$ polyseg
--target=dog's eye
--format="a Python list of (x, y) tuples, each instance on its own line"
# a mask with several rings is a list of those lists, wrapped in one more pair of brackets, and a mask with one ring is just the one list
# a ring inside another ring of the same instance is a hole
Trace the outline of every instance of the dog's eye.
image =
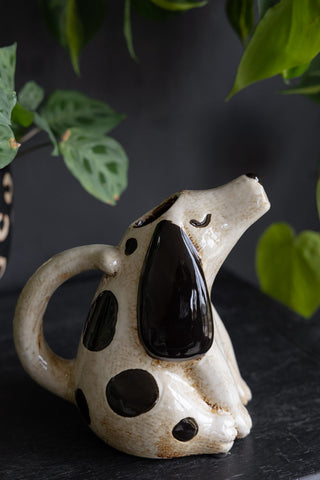
[(211, 220), (211, 214), (207, 214), (203, 221), (199, 221), (195, 219), (191, 219), (190, 222), (190, 224), (195, 227), (200, 228), (206, 227), (210, 222)]

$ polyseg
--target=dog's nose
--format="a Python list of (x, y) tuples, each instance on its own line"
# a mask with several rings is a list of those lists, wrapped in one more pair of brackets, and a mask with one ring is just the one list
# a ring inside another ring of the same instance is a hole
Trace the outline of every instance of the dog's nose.
[(252, 173), (246, 173), (246, 176), (255, 180), (260, 183), (260, 179), (259, 178), (256, 174)]

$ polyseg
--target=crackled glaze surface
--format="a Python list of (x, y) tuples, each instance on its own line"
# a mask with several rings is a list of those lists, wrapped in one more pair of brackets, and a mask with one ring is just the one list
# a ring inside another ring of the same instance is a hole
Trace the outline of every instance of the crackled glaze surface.
[[(242, 176), (228, 184), (208, 191), (184, 191), (174, 195), (165, 202), (133, 223), (128, 229), (118, 247), (95, 245), (73, 249), (58, 255), (42, 266), (28, 282), (18, 302), (14, 324), (16, 348), (24, 367), (36, 381), (55, 393), (75, 403), (90, 426), (102, 439), (114, 447), (131, 454), (154, 458), (165, 458), (204, 453), (219, 453), (228, 451), (236, 438), (244, 437), (250, 432), (251, 418), (245, 406), (251, 396), (250, 390), (240, 375), (230, 339), (221, 320), (204, 290), (210, 293), (215, 276), (227, 255), (244, 231), (270, 208), (269, 202), (260, 183), (254, 178)], [(79, 347), (76, 359), (68, 361), (56, 356), (47, 345), (42, 335), (42, 317), (50, 297), (58, 286), (74, 274), (96, 267), (105, 273), (98, 288)], [(185, 250), (177, 262), (174, 245), (178, 236), (185, 239)], [(172, 249), (169, 241), (161, 242), (160, 225), (169, 225)], [(194, 328), (196, 342), (180, 327), (184, 320), (189, 329)], [(160, 285), (159, 297), (148, 287)], [(195, 274), (196, 270), (204, 282), (197, 283)], [(163, 278), (167, 269), (171, 273), (168, 279)], [(189, 302), (184, 296), (186, 291), (190, 292)], [(150, 318), (151, 312), (157, 319)], [(153, 254), (157, 250), (156, 261)], [(185, 351), (193, 354), (185, 356)]]

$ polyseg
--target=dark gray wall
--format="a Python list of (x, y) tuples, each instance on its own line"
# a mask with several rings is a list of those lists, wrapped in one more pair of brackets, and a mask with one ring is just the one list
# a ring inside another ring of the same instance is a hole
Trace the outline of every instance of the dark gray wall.
[(173, 192), (182, 189), (204, 189), (220, 185), (243, 173), (255, 171), (261, 178), (272, 204), (272, 210), (245, 234), (227, 260), (227, 266), (243, 277), (255, 282), (254, 251), (259, 234), (273, 221), (288, 220), (298, 230), (305, 228), (319, 229), (314, 198), (319, 150), (319, 108), (304, 98), (275, 95), (283, 85), (279, 78), (262, 82), (240, 93), (227, 104), (224, 100), (231, 86), (242, 49), (238, 40), (227, 23), (222, 2), (211, 2), (208, 6), (160, 23), (148, 22), (134, 15), (133, 20), (134, 42), (140, 61), (137, 65), (129, 58), (122, 35), (122, 1), (112, 0), (109, 7), (109, 16), (97, 37), (86, 49), (81, 60), (82, 78), (77, 78), (73, 72), (68, 57), (47, 32), (36, 2), (6, 2), (1, 7), (0, 46), (18, 41), (18, 55), (16, 81), (17, 90), (28, 80), (33, 79), (50, 91), (56, 88), (77, 89), (111, 104), (116, 110), (127, 114), (127, 119), (114, 131), (114, 135), (124, 146), (130, 159), (129, 186), (116, 207), (106, 206), (87, 194), (65, 168), (62, 158), (50, 157), (50, 149), (45, 149), (16, 160), (13, 164), (15, 187), (15, 228), (9, 266), (0, 286), (1, 291), (24, 283), (40, 264), (57, 252), (80, 244), (99, 243), (117, 244), (129, 223)]

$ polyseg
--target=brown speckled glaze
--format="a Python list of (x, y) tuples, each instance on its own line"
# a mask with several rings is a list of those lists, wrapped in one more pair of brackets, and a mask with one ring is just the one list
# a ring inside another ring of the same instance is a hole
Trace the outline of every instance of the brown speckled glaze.
[[(230, 339), (222, 322), (207, 295), (202, 308), (196, 307), (201, 286), (192, 281), (196, 268), (201, 272), (206, 291), (210, 293), (215, 276), (229, 252), (246, 229), (267, 211), (270, 205), (263, 189), (257, 178), (244, 175), (224, 186), (206, 191), (183, 191), (173, 196), (129, 226), (118, 247), (95, 245), (80, 247), (58, 254), (41, 267), (28, 282), (21, 295), (17, 305), (14, 323), (14, 335), (17, 352), (26, 371), (39, 383), (54, 393), (72, 402), (77, 402), (83, 416), (89, 415), (91, 429), (111, 446), (130, 454), (152, 458), (167, 458), (198, 454), (221, 453), (229, 451), (235, 439), (247, 436), (251, 428), (251, 418), (245, 406), (251, 397), (250, 389), (240, 375)], [(66, 280), (76, 274), (89, 269), (99, 269), (104, 273), (93, 302), (105, 291), (112, 292), (117, 304), (116, 316), (113, 302), (102, 315), (111, 328), (106, 330), (107, 343), (100, 342), (99, 335), (104, 335), (103, 320), (100, 316), (91, 333), (98, 351), (87, 348), (85, 340), (86, 329), (81, 339), (76, 359), (66, 360), (54, 354), (45, 341), (42, 332), (42, 319), (48, 302), (55, 290)], [(211, 339), (206, 347), (189, 356), (155, 355), (149, 344), (157, 345), (163, 353), (170, 345), (170, 351), (188, 351), (188, 336), (183, 327), (183, 320), (188, 331), (194, 310), (200, 342), (207, 337)], [(161, 222), (172, 225), (172, 253), (168, 242), (162, 257), (164, 265), (157, 261), (148, 264), (149, 249)], [(165, 335), (161, 324), (144, 314), (160, 307), (162, 294), (164, 307), (161, 314), (166, 322)], [(185, 238), (185, 251), (178, 262), (172, 255), (177, 234)], [(161, 285), (160, 297), (155, 296), (148, 282), (152, 276), (153, 285)], [(170, 271), (170, 280), (163, 281), (166, 270)], [(177, 332), (181, 328), (181, 335), (171, 334), (170, 327)], [(142, 329), (138, 322), (144, 317), (145, 323)], [(146, 264), (149, 272), (144, 283)], [(189, 292), (189, 301), (184, 298), (185, 292)], [(191, 261), (197, 257), (196, 267)], [(135, 374), (141, 379), (135, 383)]]

